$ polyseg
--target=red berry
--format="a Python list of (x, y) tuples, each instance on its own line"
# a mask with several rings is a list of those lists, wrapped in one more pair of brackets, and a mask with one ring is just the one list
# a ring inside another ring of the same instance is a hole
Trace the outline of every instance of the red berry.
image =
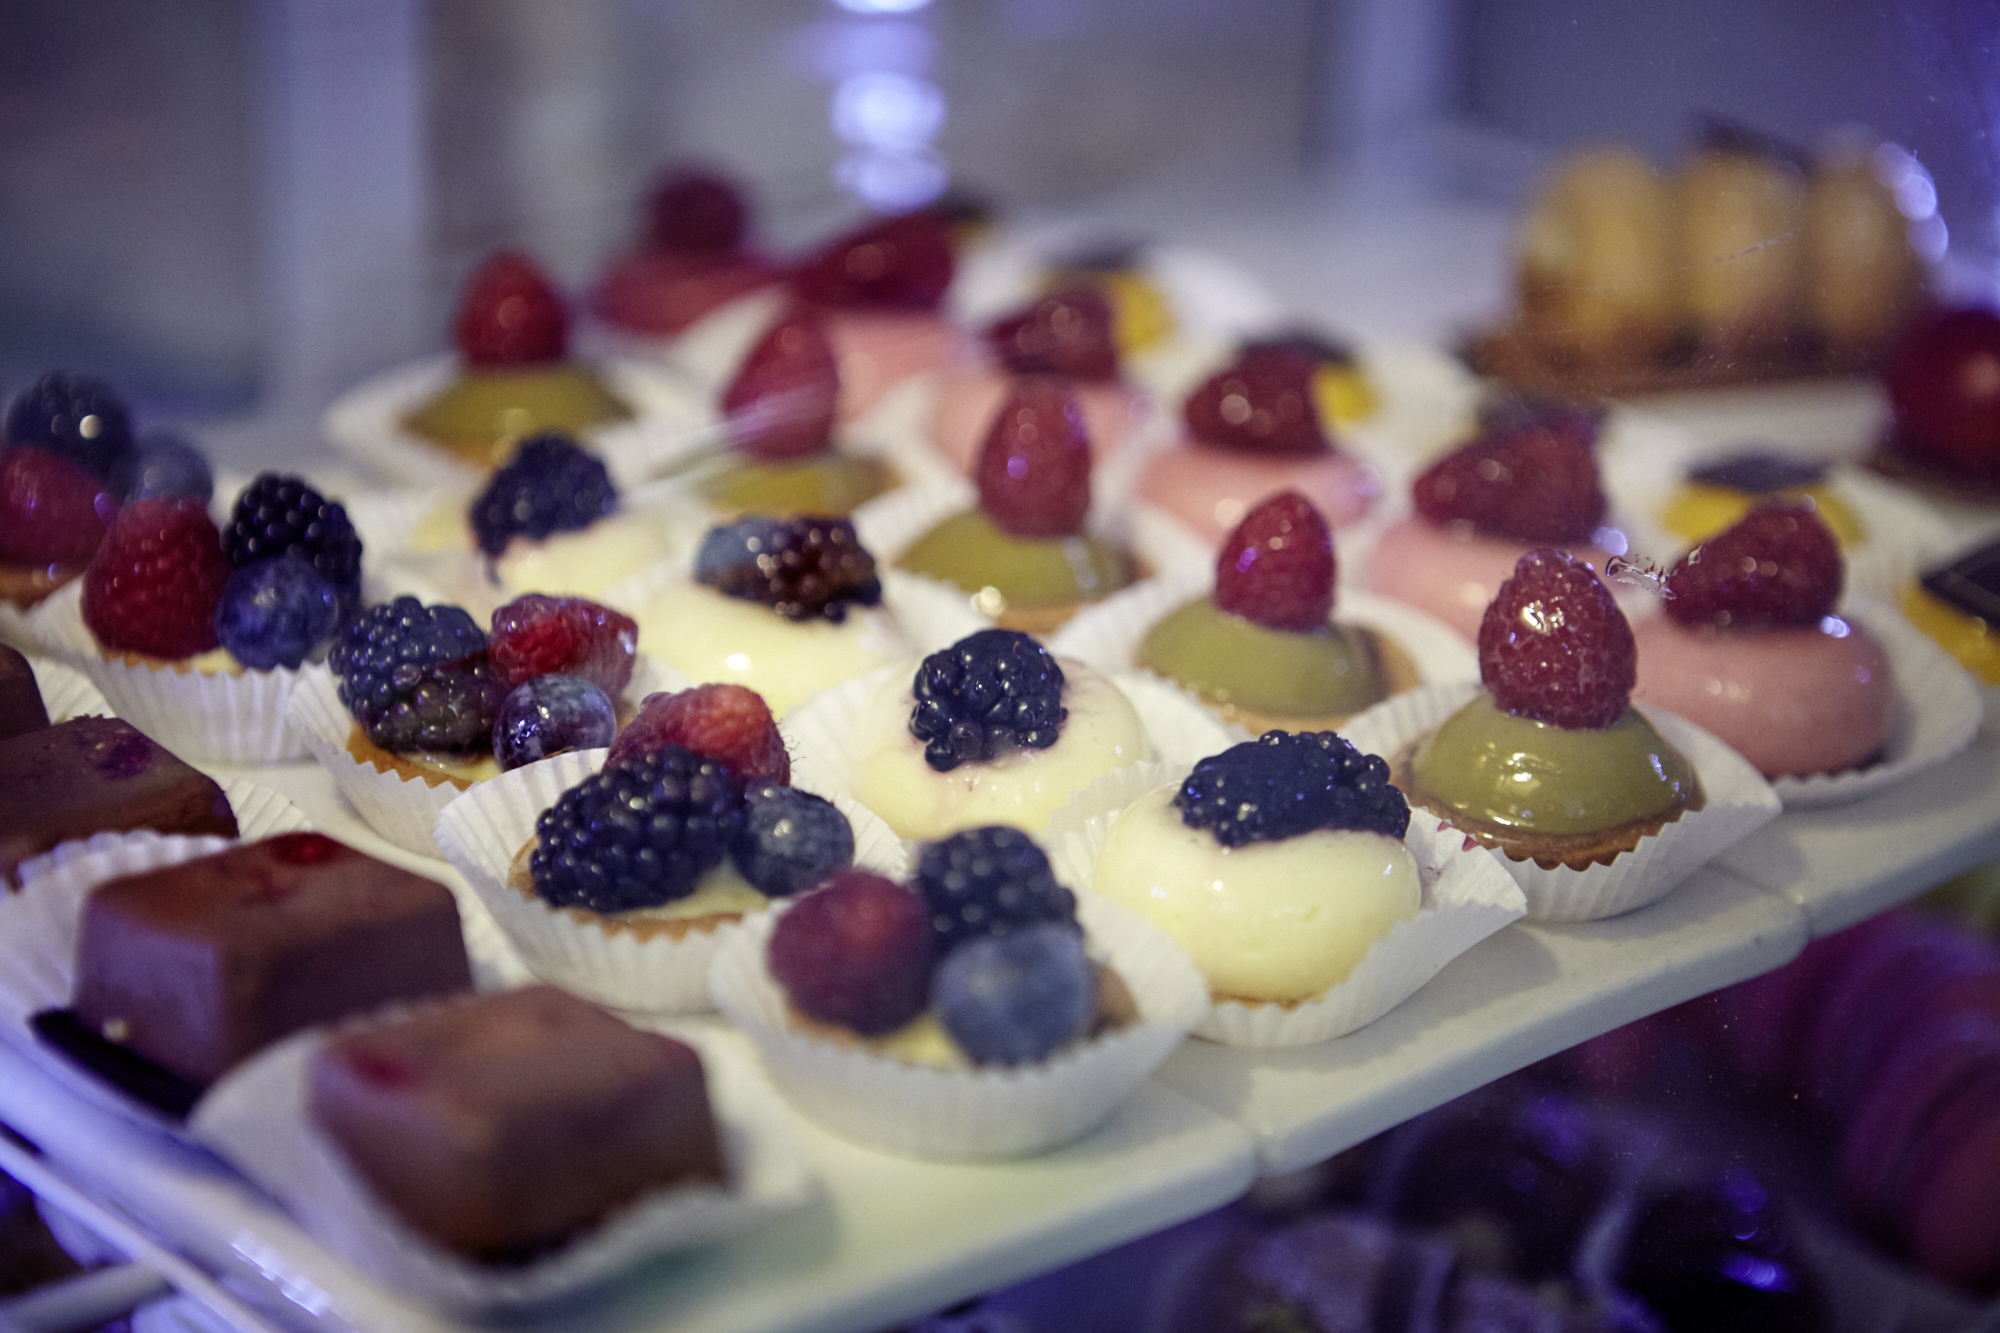
[(1312, 384), (1317, 366), (1313, 357), (1290, 345), (1246, 347), (1234, 363), (1206, 381), (1187, 399), (1183, 415), (1191, 435), (1200, 442), (1222, 448), (1251, 452), (1299, 455), (1326, 454), (1332, 447), (1320, 421)]
[(1915, 321), (1898, 340), (1885, 366), (1885, 381), (1896, 424), (1899, 446), (1930, 462), (1958, 472), (2000, 480), (2000, 314), (1985, 309), (1969, 308), (1934, 312)]
[(646, 198), (647, 245), (658, 251), (681, 255), (721, 255), (736, 252), (741, 246), (746, 229), (747, 207), (734, 184), (718, 174), (698, 169), (683, 169), (660, 178)]
[(90, 560), (119, 504), (99, 479), (51, 450), (30, 446), (13, 448), (0, 455), (0, 561), (22, 566), (81, 565)]
[(733, 445), (756, 458), (775, 461), (804, 457), (829, 449), (839, 390), (837, 361), (820, 317), (802, 306), (783, 315), (752, 348), (722, 396), (721, 406)]
[(717, 761), (746, 784), (763, 781), (789, 783), (789, 755), (764, 698), (751, 689), (735, 684), (702, 684), (680, 692), (651, 694), (643, 701), (639, 714), (616, 736), (606, 761), (607, 766), (659, 751), (666, 744), (676, 744), (701, 757)]
[(1483, 536), (1532, 543), (1572, 543), (1589, 541), (1603, 519), (1607, 506), (1592, 453), (1589, 418), (1574, 416), (1484, 435), (1439, 460), (1417, 478), (1412, 490), (1417, 513), (1434, 524), (1468, 523)]
[(215, 649), (218, 641), (212, 621), (230, 570), (218, 530), (200, 501), (187, 497), (142, 499), (120, 510), (83, 576), (82, 615), (102, 647), (173, 660)]
[(1103, 381), (1118, 377), (1118, 353), (1113, 337), (1113, 310), (1103, 292), (1091, 286), (1074, 286), (1044, 297), (1024, 309), (994, 322), (984, 334), (1004, 368), (1019, 374), (1057, 374), (1075, 379)]
[(868, 872), (850, 869), (837, 872), (822, 887), (803, 897), (779, 917), (770, 935), (768, 960), (773, 978), (785, 989), (795, 1009), (809, 1018), (843, 1026), (865, 1035), (884, 1035), (905, 1025), (926, 1009), (934, 960), (929, 914), (919, 895)]
[(1031, 378), (1018, 381), (999, 411), (976, 460), (974, 478), (983, 511), (1000, 529), (1020, 537), (1049, 538), (1073, 535), (1081, 531), (1089, 509), (1091, 455), (1080, 403), (1064, 380)]
[(1224, 542), (1219, 553), (1214, 600), (1220, 609), (1273, 629), (1305, 632), (1325, 625), (1333, 607), (1336, 564), (1331, 530), (1320, 512), (1297, 491), (1285, 490), (1254, 505)]
[(1747, 627), (1812, 626), (1832, 612), (1840, 597), (1844, 577), (1842, 557), (1834, 534), (1811, 506), (1772, 504), (1753, 509), (1733, 527), (1690, 550), (1668, 571), (1665, 612), (1682, 625)]
[(566, 356), (568, 316), (561, 297), (543, 271), (524, 254), (509, 251), (493, 255), (469, 280), (457, 313), (454, 330), (456, 344), (467, 364), (477, 367), (505, 367), (541, 364), (561, 360)]
[(803, 298), (823, 305), (929, 311), (937, 308), (951, 282), (955, 265), (953, 237), (948, 223), (938, 213), (929, 210), (878, 220), (838, 238), (804, 260), (794, 273), (794, 283)]
[(1589, 564), (1554, 548), (1542, 547), (1525, 554), (1486, 611), (1477, 637), (1482, 680), (1502, 710), (1569, 729), (1607, 727), (1621, 717), (1636, 679), (1636, 643), (1624, 616)]
[(542, 674), (566, 674), (590, 680), (614, 700), (627, 688), (635, 666), (637, 628), (634, 619), (584, 598), (527, 594), (495, 610), (487, 643), (490, 658), (510, 688)]

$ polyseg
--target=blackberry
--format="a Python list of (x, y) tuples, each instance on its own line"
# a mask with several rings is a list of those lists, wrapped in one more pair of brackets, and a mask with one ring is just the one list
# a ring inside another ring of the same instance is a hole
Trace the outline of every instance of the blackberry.
[(295, 552), (304, 557), (336, 588), (344, 619), (360, 609), (362, 544), (342, 505), (329, 501), (299, 477), (267, 472), (258, 476), (237, 498), (231, 518), (221, 537), (232, 569)]
[(128, 406), (110, 386), (90, 376), (60, 371), (46, 373), (12, 402), (7, 413), (5, 435), (7, 446), (34, 445), (47, 448), (107, 482), (117, 465), (134, 447)]
[(782, 522), (762, 517), (747, 518), (710, 531), (697, 557), (697, 579), (727, 596), (765, 604), (792, 621), (822, 618), (836, 624), (844, 622), (850, 605), (873, 606), (881, 600), (881, 586), (873, 558), (861, 545), (851, 521), (833, 516), (807, 515)]
[(994, 758), (1017, 747), (1044, 749), (1056, 743), (1067, 712), (1060, 701), (1065, 677), (1054, 659), (1037, 640), (1016, 630), (983, 630), (923, 659), (914, 679), (915, 704), (909, 724), (912, 734), (926, 742), (925, 759), (933, 769), (945, 773), (962, 763)]
[(852, 864), (856, 844), (848, 820), (833, 804), (820, 797), (780, 783), (765, 782), (746, 789), (746, 811), (743, 826), (730, 850), (736, 870), (757, 890), (771, 896), (787, 896), (814, 887), (835, 871)]
[(499, 556), (515, 534), (539, 541), (554, 532), (580, 530), (616, 510), (618, 496), (605, 465), (563, 434), (550, 432), (524, 439), (508, 462), (497, 470), (471, 506), (471, 520), (483, 552), (490, 556)]
[(567, 792), (537, 820), (538, 843), (529, 860), (536, 893), (551, 905), (611, 913), (661, 905), (693, 894), (703, 876), (723, 861), (744, 820), (743, 788), (726, 768), (669, 744), (652, 754), (607, 768)]
[(923, 849), (914, 885), (929, 907), (940, 958), (960, 942), (985, 936), (1005, 936), (1025, 926), (1043, 922), (1075, 924), (1075, 895), (1057, 882), (1046, 856), (1028, 834), (1010, 827), (996, 826), (966, 830)]
[(494, 720), (507, 693), (506, 683), (488, 657), (485, 634), (467, 612), (455, 606), (424, 607), (415, 597), (407, 596), (365, 610), (347, 623), (327, 659), (343, 704), (352, 712), (371, 741), (390, 751), (474, 752), (490, 748)]
[(1409, 808), (1402, 793), (1389, 784), (1388, 763), (1378, 756), (1364, 754), (1334, 732), (1292, 733), (1275, 730), (1198, 762), (1173, 801), (1187, 827), (1211, 829), (1218, 842), (1233, 847), (1256, 841), (1273, 841), (1320, 829), (1371, 831), (1401, 839), (1409, 823)]

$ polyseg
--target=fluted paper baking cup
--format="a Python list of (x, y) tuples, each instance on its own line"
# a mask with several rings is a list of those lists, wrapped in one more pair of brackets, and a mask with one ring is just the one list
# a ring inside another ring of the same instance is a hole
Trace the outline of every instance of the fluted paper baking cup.
[(38, 656), (28, 659), (50, 723), (58, 723), (85, 716), (116, 716), (104, 696), (84, 673), (64, 663), (48, 657)]
[(47, 598), (32, 617), (35, 631), (48, 653), (87, 675), (116, 713), (157, 742), (186, 760), (245, 765), (290, 763), (307, 757), (305, 740), (288, 716), (287, 703), (304, 673), (302, 669), (240, 670), (209, 674), (174, 664), (137, 666), (105, 657), (81, 615), (81, 580)]
[[(1513, 876), (1527, 897), (1527, 916), (1544, 921), (1582, 921), (1614, 916), (1657, 901), (1702, 866), (1775, 817), (1781, 808), (1777, 795), (1744, 759), (1708, 732), (1669, 712), (1641, 706), (1640, 711), (1695, 768), (1706, 802), (1701, 810), (1687, 812), (1608, 864), (1595, 863), (1580, 871), (1559, 865), (1551, 869), (1495, 851), (1487, 852)], [(1392, 698), (1352, 720), (1342, 734), (1358, 748), (1393, 759), (1408, 745), (1434, 730), (1479, 692), (1476, 683), (1427, 686)], [(1428, 820), (1441, 827), (1450, 827), (1429, 811), (1413, 808), (1413, 822)]]
[(850, 1139), (902, 1155), (939, 1160), (981, 1160), (1021, 1156), (1054, 1148), (1087, 1133), (1108, 1118), (1188, 1032), (1206, 1005), (1206, 987), (1185, 954), (1163, 933), (1105, 899), (1079, 898), (1078, 913), (1092, 955), (1115, 970), (1133, 995), (1140, 1017), (1136, 1023), (1025, 1067), (951, 1070), (903, 1063), (859, 1046), (837, 1044), (792, 1027), (787, 1002), (765, 963), (771, 929), (785, 905), (751, 920), (719, 952), (712, 975), (715, 1006), (754, 1042), (776, 1084), (799, 1112)]
[(355, 758), (347, 748), (356, 723), (339, 699), (335, 679), (324, 666), (309, 668), (289, 701), (290, 715), (304, 738), (308, 750), (333, 777), (342, 795), (372, 829), (392, 844), (419, 855), (441, 856), (431, 833), (440, 812), (460, 795), (457, 786), (441, 780), (434, 786), (420, 778), (406, 777)]
[[(1292, 1004), (1210, 1000), (1194, 1034), (1229, 1045), (1272, 1047), (1317, 1044), (1365, 1027), (1416, 992), (1453, 959), (1527, 911), (1524, 892), (1490, 855), (1465, 848), (1462, 834), (1437, 827), (1416, 812), (1404, 839), (1419, 870), (1423, 898), (1418, 916), (1398, 923), (1374, 943), (1347, 978), (1318, 997)], [(1120, 812), (1149, 792), (1184, 781), (1192, 765), (1148, 764), (1118, 771), (1089, 788), (1057, 815), (1040, 841), (1048, 848), (1059, 881), (1090, 895), (1097, 856)]]
[(711, 1243), (747, 1231), (811, 1200), (813, 1180), (792, 1147), (779, 1111), (721, 1043), (683, 1037), (699, 1049), (727, 1163), (728, 1184), (692, 1183), (651, 1190), (554, 1249), (518, 1266), (485, 1266), (451, 1251), (417, 1232), (376, 1197), (336, 1143), (317, 1126), (309, 1110), (310, 1060), (335, 1032), (351, 1031), (423, 1008), (390, 1008), (364, 1022), (303, 1033), (271, 1047), (226, 1075), (197, 1106), (189, 1126), (197, 1139), (275, 1198), (312, 1238), (374, 1280), (429, 1304), (464, 1310), (493, 1310), (552, 1299), (594, 1285), (646, 1258)]

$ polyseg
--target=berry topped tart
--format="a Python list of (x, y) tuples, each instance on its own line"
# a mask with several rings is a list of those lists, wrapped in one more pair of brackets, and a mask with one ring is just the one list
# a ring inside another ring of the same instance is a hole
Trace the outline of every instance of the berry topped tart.
[(613, 261), (594, 289), (590, 302), (592, 313), (618, 331), (650, 339), (679, 335), (699, 319), (742, 296), (781, 280), (779, 268), (747, 245), (750, 209), (740, 185), (717, 172), (698, 167), (686, 167), (661, 174), (644, 200), (644, 227), (633, 248)]
[(0, 603), (24, 613), (83, 572), (124, 496), (117, 477), (135, 451), (128, 410), (114, 389), (90, 377), (51, 371), (9, 404), (0, 459)]

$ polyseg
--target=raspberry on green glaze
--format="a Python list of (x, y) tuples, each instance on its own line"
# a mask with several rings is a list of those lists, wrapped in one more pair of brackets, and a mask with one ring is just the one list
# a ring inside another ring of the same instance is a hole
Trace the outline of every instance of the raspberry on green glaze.
[(1487, 610), (1477, 635), (1481, 678), (1500, 706), (1510, 712), (1565, 728), (1599, 728), (1611, 725), (1625, 713), (1636, 676), (1636, 644), (1626, 618), (1588, 563), (1546, 546), (1523, 555)]

